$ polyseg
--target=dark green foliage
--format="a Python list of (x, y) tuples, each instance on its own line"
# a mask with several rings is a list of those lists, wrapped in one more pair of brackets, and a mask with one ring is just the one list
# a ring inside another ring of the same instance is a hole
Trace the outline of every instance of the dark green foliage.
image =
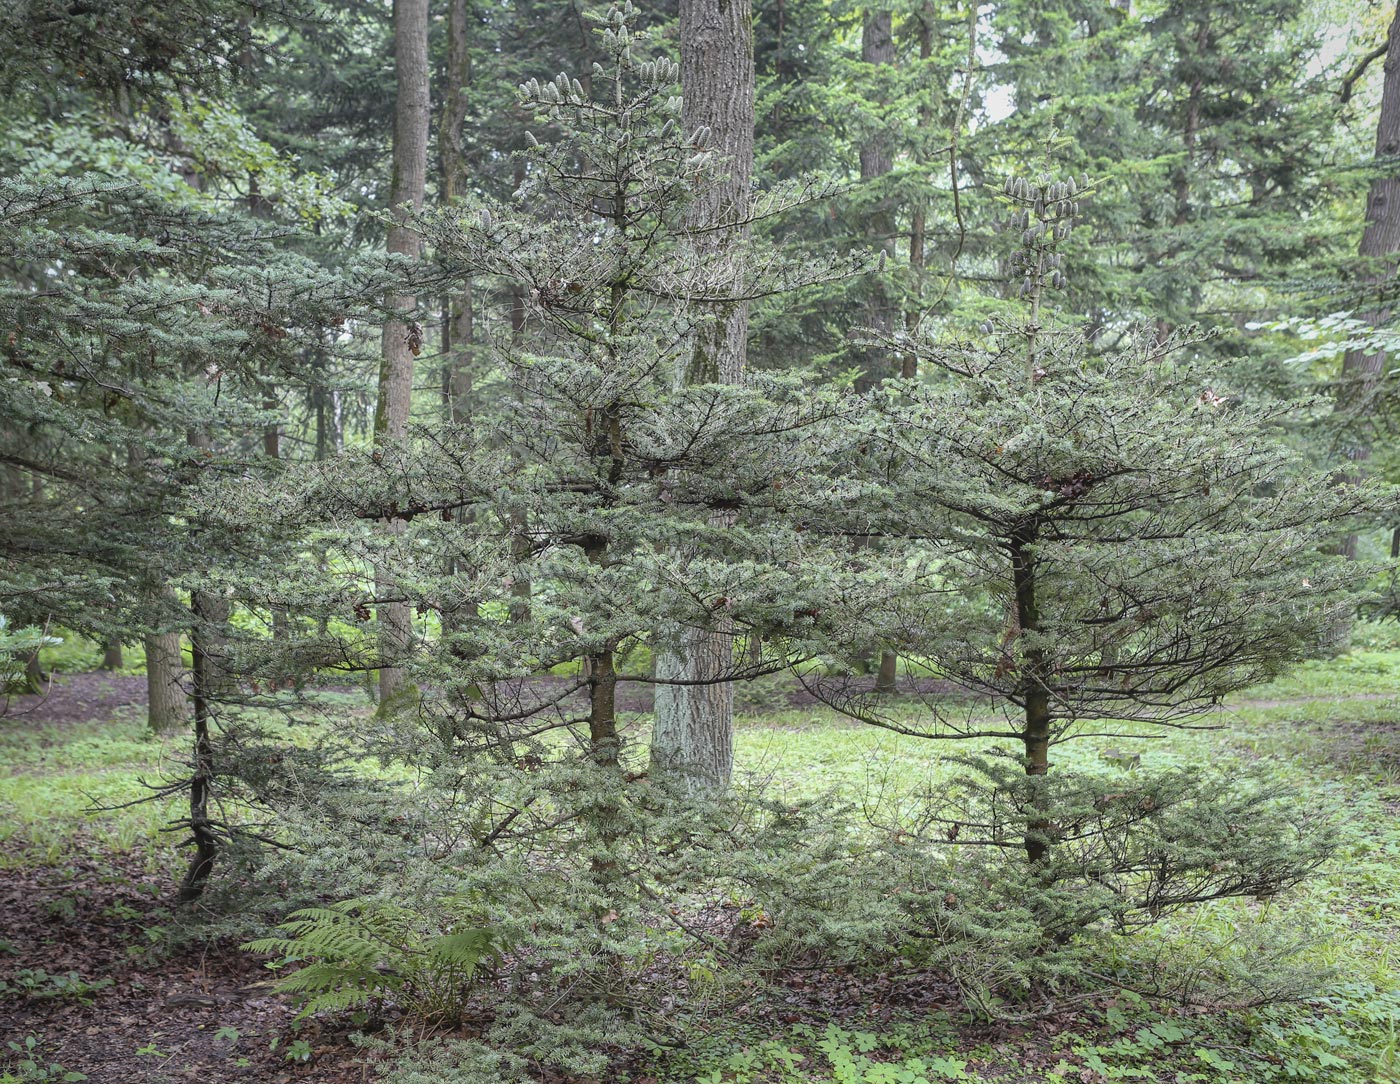
[[(776, 802), (750, 791), (701, 802), (630, 772), (624, 786), (613, 769), (556, 744), (516, 763), (491, 763), (480, 756), (445, 760), (400, 792), (388, 817), (315, 802), (316, 779), (303, 773), (303, 790), (276, 807), (284, 829), (299, 841), (299, 850), (272, 855), (261, 876), (291, 885), (293, 893), (373, 880), (369, 896), (308, 915), (292, 934), (258, 946), (326, 962), (305, 980), (326, 991), (325, 1008), (361, 1001), (376, 980), (362, 965), (373, 956), (388, 977), (376, 989), (385, 1002), (413, 1009), (409, 986), (391, 986), (405, 961), (380, 942), (404, 945), (411, 930), (421, 950), (451, 923), (489, 932), (492, 945), (510, 947), (491, 987), (477, 991), (491, 1006), (495, 1021), (485, 1038), (493, 1046), (574, 1073), (605, 1073), (609, 1045), (633, 1042), (643, 1034), (684, 1043), (691, 1016), (670, 1017), (663, 1006), (678, 988), (720, 1012), (761, 969), (815, 961), (850, 967), (890, 959), (902, 935), (898, 867), (884, 848), (861, 845), (833, 829), (830, 803)], [(393, 932), (365, 937), (360, 914), (377, 925), (388, 922)], [(378, 817), (379, 834), (363, 829)]]
[(999, 71), (1013, 87), (1017, 111), (988, 136), (1003, 154), (1027, 160), (1050, 126), (1063, 130), (1076, 144), (1065, 164), (1101, 182), (1102, 193), (1085, 215), (1097, 245), (1075, 256), (1066, 306), (1097, 329), (1145, 319), (1178, 328), (1201, 320), (1213, 328), (1288, 302), (1274, 291), (1295, 289), (1319, 255), (1336, 258), (1355, 241), (1319, 219), (1318, 212), (1336, 195), (1329, 160), (1338, 107), (1310, 62), (1321, 46), (1306, 25), (1304, 6), (1290, 0), (1265, 0), (1229, 5), (1167, 4), (1148, 18), (1101, 0), (1071, 0), (1063, 3), (1001, 6), (996, 14), (998, 46), (1007, 58)]
[(258, 24), (261, 19), (284, 21), (304, 15), (308, 6), (294, 0), (177, 0), (161, 3), (139, 0), (14, 0), (0, 15), (0, 67), (6, 89), (24, 94), (64, 94), (78, 87), (122, 100), (175, 87), (201, 86), (214, 89), (260, 46)]
[[(15, 377), (0, 386), (0, 408), (6, 417), (0, 453), (13, 479), (5, 494), (14, 528), (5, 534), (0, 601), (22, 600), (27, 612), (50, 615), (73, 628), (104, 635), (141, 626), (149, 612), (153, 569), (168, 577), (192, 560), (173, 556), (172, 514), (182, 489), (202, 475), (233, 469), (233, 459), (189, 448), (186, 433), (244, 429), (260, 416), (241, 391), (257, 396), (265, 370), (292, 363), (289, 339), (345, 303), (342, 280), (274, 249), (237, 219), (218, 218), (152, 200), (130, 185), (98, 185), (23, 174), (0, 189), (0, 260), (13, 271), (0, 291), (0, 324), (7, 327), (6, 354)], [(114, 610), (108, 603), (114, 597), (137, 612)], [(19, 471), (40, 481), (22, 485)]]
[(934, 334), (895, 336), (892, 347), (916, 355), (933, 378), (887, 385), (871, 434), (889, 488), (871, 532), (925, 541), (883, 620), (889, 642), (967, 690), (994, 695), (1010, 716), (1026, 714), (997, 736), (1025, 736), (1033, 713), (1053, 742), (1094, 718), (1168, 723), (1198, 715), (1230, 692), (1266, 679), (1326, 641), (1353, 603), (1347, 591), (1364, 572), (1321, 551), (1348, 517), (1391, 506), (1395, 495), (1384, 487), (1339, 486), (1288, 449), (1282, 425), (1311, 403), (1255, 405), (1229, 391), (1221, 365), (1202, 357), (1201, 340), (1126, 328), (1118, 349), (1098, 350), (1081, 329), (1050, 315), (1050, 292), (1064, 283), (1060, 253), (1079, 205), (1082, 183), (1043, 176), (1006, 182), (1007, 200), (1022, 246), (1013, 262), (1024, 314), (988, 320), (978, 340), (943, 342)]
[[(674, 386), (692, 331), (713, 302), (733, 297), (739, 286), (719, 269), (690, 263), (684, 218), (693, 185), (708, 183), (722, 167), (696, 134), (680, 131), (673, 62), (637, 56), (645, 42), (624, 12), (613, 12), (602, 36), (612, 67), (594, 72), (591, 93), (566, 77), (522, 86), (521, 103), (569, 135), (528, 149), (528, 178), (510, 201), (481, 200), (424, 217), (421, 224), (438, 255), (432, 278), (441, 285), (473, 276), (520, 292), (527, 333), (493, 341), (490, 357), (511, 387), (491, 413), (468, 424), (423, 427), (409, 441), (279, 476), (271, 487), (207, 487), (198, 514), (238, 535), (267, 527), (307, 532), (312, 545), (334, 555), (341, 577), (280, 581), (271, 593), (263, 575), (233, 576), (228, 587), (260, 605), (286, 606), (322, 621), (276, 643), (251, 643), (241, 665), (281, 676), (320, 666), (370, 668), (381, 662), (355, 627), (377, 602), (362, 574), (371, 560), (391, 568), (421, 618), (408, 657), (397, 661), (427, 690), (417, 707), (445, 755), (510, 748), (499, 743), (587, 725), (594, 747), (617, 746), (615, 686), (653, 679), (638, 663), (644, 637), (712, 623), (721, 612), (744, 630), (763, 628), (769, 654), (737, 663), (740, 672), (769, 673), (804, 649), (788, 641), (811, 627), (799, 551), (819, 566), (826, 548), (807, 545), (799, 532), (827, 471), (811, 465), (856, 438), (839, 428), (852, 405), (790, 377), (771, 377), (742, 386)], [(862, 258), (806, 262), (772, 251), (754, 257), (741, 287), (745, 296), (767, 296), (863, 267)], [(823, 190), (801, 183), (756, 196), (750, 218), (771, 217)], [(744, 507), (744, 521), (732, 529), (714, 520), (715, 512)], [(406, 523), (397, 539), (373, 529), (380, 518)], [(525, 606), (516, 589), (524, 580), (537, 587)]]
[[(1057, 743), (1125, 723), (1197, 727), (1227, 694), (1271, 677), (1336, 637), (1366, 571), (1325, 555), (1352, 516), (1390, 517), (1392, 495), (1309, 469), (1329, 450), (1305, 443), (1326, 402), (1287, 394), (1327, 378), (1326, 366), (1278, 370), (1290, 323), (1262, 348), (1244, 320), (1277, 317), (1297, 280), (1318, 280), (1357, 213), (1333, 160), (1346, 148), (1294, 0), (1134, 9), (1114, 1), (893, 6), (894, 62), (859, 60), (864, 7), (786, 0), (758, 5), (760, 175), (743, 222), (754, 238), (734, 265), (700, 258), (685, 225), (691, 197), (727, 168), (681, 118), (667, 15), (532, 2), (469, 5), (462, 189), (416, 222), (429, 251), (413, 274), (415, 354), (466, 375), (459, 403), (420, 391), (406, 440), (363, 447), (380, 297), (407, 268), (364, 255), (387, 197), (389, 22), (384, 4), (349, 3), (304, 20), (288, 6), (205, 0), (56, 5), (43, 0), (0, 13), (0, 84), (15, 91), (0, 146), (0, 468), (0, 652), (27, 653), (51, 617), (90, 635), (191, 632), (200, 739), (189, 779), (209, 801), (184, 820), (227, 866), (249, 861), (265, 908), (273, 890), (301, 909), (252, 947), (304, 965), (283, 982), (309, 1013), (393, 1008), (418, 1021), (455, 1022), (480, 998), (487, 1033), (402, 1079), (508, 1079), (539, 1071), (607, 1079), (615, 1043), (685, 1043), (776, 968), (894, 968), (899, 958), (947, 970), (981, 1007), (1134, 976), (1098, 968), (1137, 932), (1204, 902), (1270, 896), (1299, 884), (1334, 845), (1320, 818), (1270, 781), (1187, 769), (1156, 772), (1120, 750), (1098, 774), (1060, 771)], [(794, 804), (756, 787), (696, 802), (640, 768), (654, 653), (715, 627), (735, 632), (733, 679), (766, 678), (788, 667), (848, 714), (905, 734), (1019, 741), (1014, 755), (974, 757), (955, 787), (910, 797), (872, 829), (836, 799)], [(402, 666), (414, 687), (311, 748), (242, 725), (231, 703), (311, 714), (307, 685)], [(678, 386), (692, 336), (718, 305), (756, 305), (755, 377), (731, 386)], [(1052, 125), (1070, 133), (1073, 175), (1023, 177), (989, 198), (983, 182), (1030, 158)], [(381, 658), (370, 624), (377, 606), (407, 602), (415, 620), (405, 657)], [(869, 689), (868, 662), (891, 651), (928, 679), (904, 700)], [(861, 152), (878, 145), (892, 164), (856, 186)], [(860, 397), (818, 376), (857, 367)], [(472, 317), (438, 339), (439, 307)], [(1066, 246), (1071, 225), (1091, 228), (1092, 245)], [(1022, 237), (1010, 261), (997, 232)]]
[[(1026, 921), (1022, 954), (1035, 956), (1045, 949), (1045, 939), (1061, 945), (1093, 927), (1133, 933), (1184, 907), (1227, 897), (1269, 898), (1298, 884), (1336, 849), (1327, 811), (1301, 806), (1296, 792), (1266, 779), (1230, 776), (1204, 769), (1102, 774), (1066, 773), (1029, 777), (1014, 757), (966, 759), (973, 772), (939, 795), (927, 795), (917, 821), (903, 830), (935, 847), (963, 841), (988, 844), (963, 857), (956, 885), (990, 885), (978, 904), (932, 893), (923, 902), (944, 951), (978, 941), (977, 923), (994, 921), (978, 907), (1001, 913), (1012, 906)], [(1053, 843), (1048, 862), (1029, 870), (1014, 852), (1048, 809), (1053, 822), (1039, 828)], [(1006, 941), (1016, 924), (1008, 916), (998, 940)]]

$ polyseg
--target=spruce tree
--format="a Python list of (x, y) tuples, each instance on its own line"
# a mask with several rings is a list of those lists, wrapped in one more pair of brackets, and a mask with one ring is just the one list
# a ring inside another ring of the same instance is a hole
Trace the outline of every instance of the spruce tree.
[[(0, 149), (7, 173), (0, 194), (0, 326), (5, 327), (8, 379), (0, 383), (0, 460), (25, 479), (24, 492), (7, 487), (0, 558), (0, 610), (37, 615), (98, 639), (139, 638), (147, 642), (152, 726), (164, 730), (187, 720), (190, 690), (197, 733), (192, 773), (161, 794), (191, 789), (190, 827), (201, 851), (185, 893), (201, 888), (218, 844), (208, 802), (210, 705), (227, 692), (228, 603), (207, 591), (201, 576), (216, 549), (226, 561), (239, 550), (187, 514), (187, 493), (208, 476), (263, 471), (270, 384), (297, 382), (308, 344), (356, 310), (355, 290), (296, 251), (297, 225), (324, 210), (320, 187), (249, 132), (236, 109), (197, 94), (232, 88), (244, 58), (259, 49), (246, 5), (213, 1), (176, 5), (145, 20), (128, 5), (82, 6), (55, 15), (26, 4), (6, 16), (55, 52), (16, 59), (7, 37), (5, 76), (17, 91), (8, 106), (11, 137)], [(233, 196), (243, 182), (263, 195), (259, 216), (226, 209)], [(65, 48), (109, 17), (116, 18), (124, 37)], [(184, 633), (196, 651), (192, 678), (179, 665)], [(208, 18), (197, 26), (181, 24), (196, 8)]]

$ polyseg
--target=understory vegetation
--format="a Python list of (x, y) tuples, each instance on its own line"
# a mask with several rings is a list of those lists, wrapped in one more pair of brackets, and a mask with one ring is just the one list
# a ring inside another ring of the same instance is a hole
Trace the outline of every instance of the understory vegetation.
[[(311, 1011), (328, 1010), (365, 1035), (357, 1052), (396, 1082), (534, 1079), (539, 1075), (725, 1082), (1012, 1080), (1386, 1081), (1400, 1078), (1394, 948), (1400, 884), (1400, 710), (1393, 694), (1400, 656), (1379, 627), (1371, 642), (1226, 703), (1207, 729), (1138, 741), (1126, 763), (1120, 738), (1074, 742), (1056, 753), (1056, 765), (1101, 780), (1104, 793), (1140, 798), (1154, 789), (1139, 780), (1199, 764), (1298, 810), (1327, 837), (1329, 855), (1303, 884), (1280, 894), (1218, 901), (1175, 913), (1125, 937), (1093, 934), (1069, 952), (1026, 953), (1040, 935), (1027, 885), (1008, 885), (1011, 873), (911, 838), (909, 825), (966, 773), (933, 743), (857, 725), (822, 706), (766, 704), (740, 713), (735, 744), (746, 770), (721, 818), (673, 806), (649, 821), (646, 855), (579, 837), (488, 868), (435, 868), (451, 852), (420, 823), (404, 830), (405, 812), (438, 784), (359, 764), (361, 778), (406, 786), (416, 799), (352, 804), (356, 831), (299, 823), (289, 833), (313, 844), (288, 861), (250, 866), (197, 916), (146, 915), (122, 929), (121, 951), (156, 974), (187, 939), (246, 938), (255, 921), (283, 921), (281, 935), (254, 945), (298, 1003), (255, 1041), (296, 1043)], [(126, 803), (183, 752), (179, 744), (150, 734), (138, 709), (126, 713), (6, 729), (1, 794), (6, 869), (46, 867), (58, 874), (41, 907), (61, 917), (103, 892), (90, 864), (124, 852), (155, 878), (168, 878), (176, 840), (161, 830), (178, 808)], [(128, 982), (121, 964), (108, 973), (18, 970), (5, 987), (40, 1032), (47, 1005), (84, 1003), (114, 1013), (111, 981)], [(344, 728), (373, 726), (373, 708), (360, 693), (317, 694), (319, 721), (290, 724), (273, 712), (252, 716), (268, 742), (307, 753)], [(559, 819), (584, 779), (548, 779), (550, 819)], [(328, 895), (354, 901), (289, 916), (296, 900)], [(645, 741), (645, 716), (624, 720), (627, 744)], [(621, 879), (647, 891), (622, 895), (611, 888)], [(794, 687), (771, 687), (769, 701), (787, 700)], [(401, 840), (397, 850), (381, 851), (385, 831)], [(638, 809), (613, 811), (635, 829)], [(32, 950), (7, 939), (9, 954)]]

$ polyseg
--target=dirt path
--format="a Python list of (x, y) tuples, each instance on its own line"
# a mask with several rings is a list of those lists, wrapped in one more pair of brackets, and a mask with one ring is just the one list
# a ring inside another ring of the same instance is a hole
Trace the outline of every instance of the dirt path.
[[(96, 846), (68, 854), (56, 866), (0, 869), (0, 1040), (25, 1043), (33, 1036), (41, 1061), (85, 1074), (91, 1084), (171, 1084), (193, 1080), (258, 1084), (361, 1081), (366, 1059), (339, 1035), (322, 1035), (312, 1028), (288, 1038), (295, 1010), (271, 990), (268, 972), (230, 941), (195, 944), (173, 950), (162, 948), (171, 928), (170, 876), (146, 874), (139, 857), (106, 855)], [(298, 1037), (307, 1042), (310, 1063), (286, 1061), (285, 1050)]]
[(98, 672), (57, 674), (45, 693), (37, 695), (13, 695), (0, 698), (0, 724), (13, 721), (39, 725), (87, 722), (98, 719), (108, 719), (120, 714), (144, 713), (146, 708), (146, 680), (144, 676)]

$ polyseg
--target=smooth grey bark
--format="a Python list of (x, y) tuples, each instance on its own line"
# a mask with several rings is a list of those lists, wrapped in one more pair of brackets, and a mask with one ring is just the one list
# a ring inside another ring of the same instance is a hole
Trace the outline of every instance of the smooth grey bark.
[[(711, 150), (720, 157), (723, 177), (699, 192), (687, 215), (695, 267), (707, 269), (717, 283), (741, 286), (754, 153), (754, 96), (753, 21), (751, 0), (681, 0), (679, 10), (681, 47), (682, 121), (687, 131), (708, 127)], [(684, 629), (674, 640), (675, 651), (657, 650), (655, 716), (651, 753), (651, 771), (683, 777), (691, 788), (700, 791), (727, 787), (733, 770), (733, 685), (720, 679), (733, 670), (733, 627), (720, 616), (712, 626)], [(745, 372), (748, 328), (748, 303), (719, 304), (695, 332), (689, 359), (679, 378), (682, 383), (741, 383)]]
[[(1365, 271), (1367, 285), (1378, 285), (1394, 278), (1400, 246), (1400, 177), (1392, 164), (1381, 167), (1369, 186), (1364, 227), (1358, 250), (1359, 256), (1370, 264)], [(1338, 406), (1358, 428), (1364, 426), (1371, 409), (1386, 362), (1385, 352), (1348, 351), (1343, 358)], [(1390, 27), (1384, 63), (1384, 77), (1375, 158), (1379, 163), (1400, 154), (1400, 5)], [(1348, 479), (1354, 481), (1363, 476), (1372, 451), (1368, 438), (1359, 434), (1353, 437), (1344, 452), (1352, 464)], [(1363, 318), (1375, 327), (1385, 322), (1392, 315), (1389, 309), (1379, 308), (1365, 312)], [(1348, 535), (1341, 546), (1348, 559), (1356, 556), (1356, 535)]]
[[(420, 242), (410, 223), (411, 216), (422, 211), (426, 181), (428, 128), (430, 110), (428, 48), (429, 6), (427, 0), (393, 0), (396, 88), (393, 146), (393, 171), (390, 192), (391, 225), (386, 240), (387, 252), (416, 260), (420, 253)], [(398, 317), (387, 320), (383, 328), (374, 433), (375, 445), (404, 439), (411, 409), (415, 357), (421, 348), (422, 329), (411, 319), (417, 302), (413, 294), (395, 293), (387, 297), (387, 305)], [(402, 669), (392, 664), (402, 659), (410, 645), (412, 630), (409, 603), (398, 599), (398, 585), (392, 570), (382, 565), (376, 569), (376, 595), (382, 600), (378, 606), (379, 686), (380, 704), (387, 704), (403, 687)], [(403, 534), (405, 522), (392, 518), (384, 528), (391, 537)]]

